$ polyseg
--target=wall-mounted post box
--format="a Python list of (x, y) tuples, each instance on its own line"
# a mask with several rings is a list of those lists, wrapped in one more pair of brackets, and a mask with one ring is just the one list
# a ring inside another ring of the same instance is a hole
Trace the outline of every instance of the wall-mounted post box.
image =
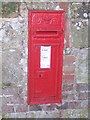
[(61, 11), (55, 11), (47, 10), (49, 11), (41, 10), (41, 11), (39, 10), (35, 11), (33, 10), (28, 12), (28, 39), (29, 37), (28, 46), (28, 104), (36, 104), (55, 103), (60, 103), (62, 99), (62, 67), (63, 55), (64, 37), (64, 28), (65, 14), (63, 10)]

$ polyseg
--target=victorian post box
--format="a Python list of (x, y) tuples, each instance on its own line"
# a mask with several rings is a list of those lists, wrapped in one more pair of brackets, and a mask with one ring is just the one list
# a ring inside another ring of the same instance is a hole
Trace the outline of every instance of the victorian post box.
[(32, 10), (28, 12), (28, 104), (36, 104), (55, 103), (60, 103), (62, 100), (62, 69), (63, 55), (64, 37), (64, 28), (65, 14), (63, 10), (61, 11), (47, 10), (49, 11), (43, 10)]

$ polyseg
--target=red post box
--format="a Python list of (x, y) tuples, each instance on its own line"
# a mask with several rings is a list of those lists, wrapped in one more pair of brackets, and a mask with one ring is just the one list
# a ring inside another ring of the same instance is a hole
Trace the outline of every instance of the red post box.
[(63, 55), (64, 37), (64, 28), (65, 14), (63, 10), (61, 11), (55, 11), (47, 10), (49, 11), (41, 10), (33, 10), (28, 12), (28, 39), (29, 37), (28, 46), (28, 104), (36, 104), (55, 103), (60, 103), (62, 100), (62, 67)]

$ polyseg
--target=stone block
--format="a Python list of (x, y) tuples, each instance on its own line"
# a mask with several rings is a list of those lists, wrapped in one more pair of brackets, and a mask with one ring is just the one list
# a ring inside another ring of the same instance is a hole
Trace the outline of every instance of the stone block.
[(81, 83), (76, 85), (76, 90), (77, 92), (84, 91), (84, 92), (89, 90), (88, 89), (89, 86), (90, 85)]
[(35, 112), (36, 111), (30, 111), (29, 113), (28, 111), (26, 118), (37, 118), (36, 115), (39, 114), (40, 114), (41, 110), (39, 113)]
[(21, 65), (19, 64), (21, 57), (21, 53), (20, 49), (15, 49), (11, 51), (7, 50), (3, 51), (2, 56), (2, 78), (3, 82), (2, 80), (3, 86), (4, 88), (4, 86), (8, 86), (8, 87), (12, 85), (13, 84), (14, 85), (18, 85), (18, 82), (21, 81), (22, 81), (23, 77), (23, 71)]
[(81, 108), (84, 109), (88, 109), (88, 100), (82, 100), (81, 104)]
[(28, 106), (26, 105), (16, 105), (15, 107), (15, 111), (18, 112), (28, 112)]
[(88, 100), (88, 92), (83, 92), (85, 93), (81, 92), (78, 94), (78, 99), (81, 100)]
[(70, 102), (71, 101), (75, 101), (76, 100), (77, 102), (78, 98), (78, 94), (76, 93), (69, 93), (71, 92), (67, 93), (69, 92), (65, 93), (62, 95), (62, 100), (65, 101)]
[(69, 107), (67, 108), (72, 109), (80, 109), (81, 107), (81, 102), (77, 101), (72, 101), (74, 102), (69, 102)]
[(40, 106), (38, 105), (32, 105), (34, 106), (29, 106), (29, 111), (41, 111), (42, 110)]
[(51, 105), (46, 105), (42, 107), (42, 110), (47, 111), (51, 111), (55, 110), (56, 105), (54, 104), (49, 104)]
[(8, 113), (13, 113), (14, 111), (14, 107), (12, 106), (7, 105), (3, 105), (2, 108), (2, 114), (5, 113), (3, 114)]
[[(53, 2), (46, 0), (43, 1), (45, 2), (41, 1), (40, 2), (38, 1), (32, 3), (28, 2), (27, 1), (28, 0), (25, 0), (26, 2), (26, 5), (28, 9), (35, 10), (53, 10), (58, 6), (59, 6), (60, 3), (58, 3), (51, 1)], [(25, 5), (24, 4), (24, 6), (25, 6)], [(23, 8), (24, 8), (24, 7), (23, 6)]]
[(64, 118), (69, 118), (70, 116), (68, 113), (68, 109), (66, 110), (62, 110), (61, 113), (61, 117)]
[(68, 91), (73, 91), (73, 84), (68, 85), (70, 84), (66, 84), (64, 85), (63, 86), (63, 92)]
[(88, 114), (88, 109), (81, 109), (79, 113), (80, 114), (80, 118), (88, 118), (89, 112)]
[(87, 48), (88, 46), (88, 26), (84, 26), (84, 27), (79, 29), (78, 31), (77, 28), (77, 27), (72, 24), (71, 29), (72, 33), (71, 31), (72, 39), (72, 47), (77, 48)]
[(64, 66), (63, 70), (63, 74), (68, 74), (66, 75), (73, 74), (74, 74), (74, 66)]
[(15, 96), (3, 97), (2, 100), (3, 98), (2, 105), (6, 105), (4, 104), (9, 105), (14, 105), (21, 104), (19, 105), (24, 104), (25, 104), (25, 102), (23, 98), (19, 95), (13, 95)]
[(82, 49), (78, 52), (77, 56), (76, 61), (75, 74), (77, 83), (88, 83), (88, 49)]
[(73, 65), (73, 64), (75, 61), (75, 56), (71, 55), (66, 55), (63, 57), (63, 61), (65, 66), (68, 65)]
[(7, 87), (9, 86), (6, 87), (5, 85), (4, 88), (2, 90), (2, 94), (5, 95), (17, 95), (18, 93), (18, 87), (12, 86)]
[(1, 31), (2, 35), (2, 49), (5, 50), (9, 49), (22, 48), (23, 46), (23, 42), (25, 44), (24, 47), (26, 45), (27, 41), (27, 30), (26, 32), (27, 28), (27, 22), (28, 24), (27, 19), (25, 22), (23, 18), (17, 17), (19, 18), (9, 19), (7, 20), (6, 18), (3, 22), (3, 27)]
[(62, 77), (63, 81), (65, 81), (67, 83), (73, 83), (74, 81), (74, 75), (63, 75), (63, 79)]

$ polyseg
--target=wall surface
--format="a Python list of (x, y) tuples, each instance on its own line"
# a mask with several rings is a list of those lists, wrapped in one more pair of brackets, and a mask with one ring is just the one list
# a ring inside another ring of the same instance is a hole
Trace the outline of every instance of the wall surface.
[[(0, 3), (0, 5), (2, 4), (2, 17), (0, 20), (0, 58), (2, 61), (0, 64), (2, 64), (2, 93), (0, 96), (0, 101), (2, 101), (2, 117), (5, 118), (88, 118), (88, 91), (90, 86), (89, 81), (90, 81), (90, 77), (88, 74), (88, 50), (90, 46), (89, 47), (88, 40), (88, 22), (89, 16), (88, 12), (90, 12), (90, 6), (88, 2), (87, 3), (77, 2), (79, 3), (73, 2), (39, 2), (41, 3), (35, 2), (29, 2), (25, 1), (27, 2), (17, 3), (14, 2), (10, 3), (11, 2), (6, 3)], [(59, 7), (60, 8), (64, 9), (66, 13), (65, 34), (64, 44), (63, 67), (63, 79), (62, 90), (63, 88), (62, 97), (62, 104), (49, 104), (35, 105), (31, 106), (27, 104), (27, 76), (28, 72), (27, 70), (28, 48), (28, 10), (30, 9), (43, 10), (41, 9), (48, 10), (59, 10)], [(1, 87), (1, 82), (0, 85)]]

